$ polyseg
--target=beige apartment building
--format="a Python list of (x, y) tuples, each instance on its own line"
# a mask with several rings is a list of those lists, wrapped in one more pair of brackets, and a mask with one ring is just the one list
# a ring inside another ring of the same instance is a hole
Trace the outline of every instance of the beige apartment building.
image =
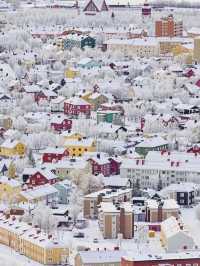
[(84, 200), (84, 206), (83, 211), (85, 219), (86, 218), (97, 218), (98, 216), (98, 205), (102, 202), (123, 202), (130, 201), (130, 200), (132, 196), (132, 189), (128, 188), (126, 189), (105, 189), (92, 193), (85, 195)]
[(102, 232), (104, 238), (107, 239), (113, 239), (118, 238), (119, 234), (121, 234), (121, 237), (125, 239), (129, 239), (133, 238), (134, 234), (134, 217), (133, 210), (130, 203), (126, 202), (121, 204), (121, 206), (117, 204), (113, 204), (112, 202), (102, 202), (100, 205), (98, 214), (99, 224), (100, 229)]
[(180, 217), (179, 216), (179, 207), (175, 200), (173, 199), (168, 199), (160, 201), (154, 200), (155, 199), (150, 199), (146, 201), (146, 221), (149, 222), (161, 222), (167, 219), (172, 216), (176, 218)]
[(146, 58), (155, 57), (159, 56), (159, 44), (156, 38), (151, 38), (146, 37), (148, 38), (125, 39), (124, 40), (118, 39), (111, 39), (105, 42), (108, 51), (123, 53), (124, 55), (129, 56), (145, 57)]
[(7, 246), (29, 258), (40, 263), (44, 265), (59, 265), (62, 263), (66, 262), (69, 255), (69, 250), (65, 243), (52, 235), (46, 233), (37, 226), (33, 226), (24, 222), (17, 220), (14, 216), (10, 217), (9, 215), (3, 215), (3, 213), (0, 217), (0, 243)]
[(193, 55), (194, 61), (196, 61), (198, 64), (200, 61), (200, 37), (196, 37), (194, 40), (194, 51)]

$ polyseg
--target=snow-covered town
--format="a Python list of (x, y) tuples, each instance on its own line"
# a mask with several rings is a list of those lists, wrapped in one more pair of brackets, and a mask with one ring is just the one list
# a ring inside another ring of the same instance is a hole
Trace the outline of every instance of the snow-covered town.
[(119, 0), (0, 0), (0, 266), (42, 266), (47, 265), (84, 266), (200, 266), (200, 5), (199, 1)]

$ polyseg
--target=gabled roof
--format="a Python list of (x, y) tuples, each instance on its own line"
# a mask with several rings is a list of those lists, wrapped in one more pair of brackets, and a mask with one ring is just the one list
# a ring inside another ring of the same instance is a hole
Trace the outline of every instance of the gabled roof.
[(105, 0), (91, 0), (87, 1), (83, 11), (86, 12), (95, 12), (108, 11), (108, 7)]

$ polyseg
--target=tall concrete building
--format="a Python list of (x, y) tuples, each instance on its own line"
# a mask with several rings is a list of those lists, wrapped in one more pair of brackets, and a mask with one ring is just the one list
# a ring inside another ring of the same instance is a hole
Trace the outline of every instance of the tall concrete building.
[(181, 21), (175, 21), (175, 20), (172, 14), (167, 17), (165, 17), (155, 22), (155, 33), (156, 37), (167, 37), (182, 36), (183, 34), (183, 22)]

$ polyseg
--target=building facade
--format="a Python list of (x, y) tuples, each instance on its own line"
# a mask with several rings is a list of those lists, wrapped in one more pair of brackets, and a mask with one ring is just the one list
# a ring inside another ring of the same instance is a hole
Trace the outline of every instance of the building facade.
[(183, 34), (183, 22), (181, 21), (175, 21), (173, 15), (168, 15), (170, 16), (161, 19), (155, 22), (155, 33), (156, 37), (163, 37), (163, 36), (167, 37), (182, 36)]

